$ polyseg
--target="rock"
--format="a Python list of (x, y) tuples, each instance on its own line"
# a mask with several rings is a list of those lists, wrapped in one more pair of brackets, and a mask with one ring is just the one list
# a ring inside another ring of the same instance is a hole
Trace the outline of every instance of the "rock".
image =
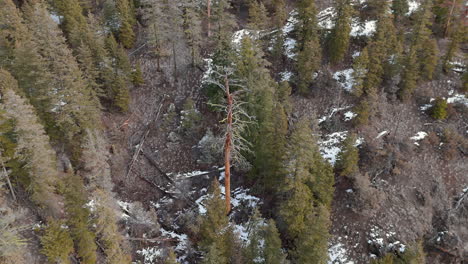
[(181, 138), (180, 137), (176, 132), (172, 131), (173, 132), (170, 132), (168, 136), (168, 140), (173, 143), (175, 143), (180, 142)]

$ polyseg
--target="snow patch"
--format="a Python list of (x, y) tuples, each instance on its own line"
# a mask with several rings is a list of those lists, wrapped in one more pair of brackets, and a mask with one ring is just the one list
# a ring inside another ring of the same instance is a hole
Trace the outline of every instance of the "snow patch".
[(60, 25), (61, 23), (62, 20), (63, 22), (63, 16), (61, 16), (53, 12), (50, 13), (50, 18), (56, 23)]
[(339, 242), (334, 245), (331, 245), (328, 250), (329, 260), (328, 259), (328, 264), (354, 264), (354, 262), (347, 259), (347, 252), (343, 244)]
[(279, 74), (282, 82), (283, 81), (290, 81), (292, 76), (293, 76), (293, 73), (289, 71), (285, 71), (280, 73)]
[(415, 12), (419, 7), (420, 5), (420, 3), (416, 1), (411, 0), (409, 1), (408, 2), (408, 6), (409, 8), (407, 13), (405, 14), (408, 16)]
[(139, 250), (137, 250), (136, 253), (142, 256), (144, 260), (144, 264), (152, 264), (157, 262), (158, 258), (162, 257), (162, 250), (156, 247), (150, 247)]
[(349, 121), (356, 117), (358, 115), (356, 114), (355, 113), (351, 111), (347, 111), (344, 115), (344, 121)]
[(462, 94), (451, 94), (454, 95), (448, 98), (447, 99), (447, 103), (454, 104), (456, 103), (463, 104), (466, 106), (468, 106), (468, 98), (466, 98), (466, 96)]
[(353, 37), (358, 37), (362, 36), (369, 37), (373, 35), (376, 30), (377, 25), (377, 21), (373, 20), (361, 22), (356, 19), (353, 19), (351, 33), (349, 34)]
[(418, 132), (417, 132), (415, 136), (411, 137), (410, 139), (415, 141), (414, 144), (418, 146), (419, 146), (418, 140), (419, 141), (425, 138), (428, 134), (426, 132), (422, 131)]
[(377, 135), (376, 139), (377, 139), (389, 133), (387, 132), (389, 131), (383, 131)]
[(333, 29), (334, 25), (334, 20), (337, 14), (334, 7), (329, 7), (319, 12), (317, 16), (319, 28), (320, 26), (322, 29), (326, 29), (330, 30)]
[(326, 135), (324, 139), (318, 141), (319, 148), (323, 158), (325, 158), (330, 164), (334, 165), (336, 162), (338, 154), (341, 152), (341, 143), (346, 137), (348, 133), (347, 131), (343, 131), (341, 132), (337, 132)]
[(352, 90), (354, 83), (354, 81), (352, 75), (354, 71), (355, 70), (351, 68), (335, 72), (333, 75), (333, 79), (335, 79), (343, 88), (344, 89), (349, 92)]
[(333, 108), (330, 113), (326, 115), (319, 118), (318, 123), (320, 124), (334, 116), (337, 112), (344, 110), (346, 110), (352, 107), (353, 106), (346, 106), (338, 108)]

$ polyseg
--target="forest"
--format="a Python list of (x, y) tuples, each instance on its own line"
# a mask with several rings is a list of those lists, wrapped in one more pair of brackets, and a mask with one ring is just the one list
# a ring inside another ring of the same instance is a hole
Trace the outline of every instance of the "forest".
[(468, 4), (465, 0), (0, 0), (0, 264), (419, 264), (468, 264)]

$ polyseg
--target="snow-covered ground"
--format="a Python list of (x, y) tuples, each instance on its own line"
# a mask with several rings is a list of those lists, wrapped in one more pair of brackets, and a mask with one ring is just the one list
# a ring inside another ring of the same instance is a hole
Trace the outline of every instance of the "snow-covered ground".
[(354, 262), (349, 260), (348, 259), (347, 253), (346, 249), (342, 243), (338, 242), (329, 246), (328, 253), (329, 257), (328, 264), (354, 264)]
[(418, 146), (419, 146), (419, 142), (417, 142), (423, 139), (429, 135), (426, 132), (422, 131), (419, 132), (417, 132), (416, 135), (410, 138), (411, 140), (415, 141), (414, 144)]
[(335, 79), (341, 86), (344, 89), (349, 92), (352, 91), (353, 86), (354, 84), (354, 80), (352, 75), (354, 72), (355, 71), (351, 68), (343, 70), (339, 71), (338, 71), (333, 74), (333, 79)]

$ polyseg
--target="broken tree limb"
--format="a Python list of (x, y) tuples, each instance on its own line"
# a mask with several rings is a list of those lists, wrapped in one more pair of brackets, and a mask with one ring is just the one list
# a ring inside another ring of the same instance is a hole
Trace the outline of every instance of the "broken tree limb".
[(225, 84), (227, 100), (227, 126), (225, 142), (224, 150), (225, 174), (225, 185), (226, 207), (226, 214), (229, 214), (231, 210), (231, 206), (230, 201), (231, 203), (230, 184), (230, 171), (231, 147), (232, 143), (231, 139), (232, 135), (232, 120), (233, 122), (232, 114), (232, 110), (233, 98), (230, 92), (229, 87), (229, 81), (226, 75), (225, 77)]
[(0, 160), (1, 161), (2, 171), (9, 187), (11, 193), (14, 200), (16, 201), (16, 197), (13, 187), (9, 178), (9, 176), (4, 164), (3, 160)]
[(134, 154), (125, 178), (127, 179), (132, 170), (135, 163), (136, 162), (141, 151), (145, 142), (146, 138), (148, 135), (151, 129), (151, 124), (154, 122), (156, 122), (160, 114), (161, 109), (164, 104), (164, 102), (165, 98), (163, 98), (158, 109), (156, 116), (153, 120), (151, 120), (147, 127), (145, 132), (140, 140), (138, 144), (138, 147)]
[(134, 238), (130, 237), (125, 239), (132, 241), (142, 241), (151, 242), (168, 241), (178, 241), (178, 239), (172, 238), (141, 238)]

